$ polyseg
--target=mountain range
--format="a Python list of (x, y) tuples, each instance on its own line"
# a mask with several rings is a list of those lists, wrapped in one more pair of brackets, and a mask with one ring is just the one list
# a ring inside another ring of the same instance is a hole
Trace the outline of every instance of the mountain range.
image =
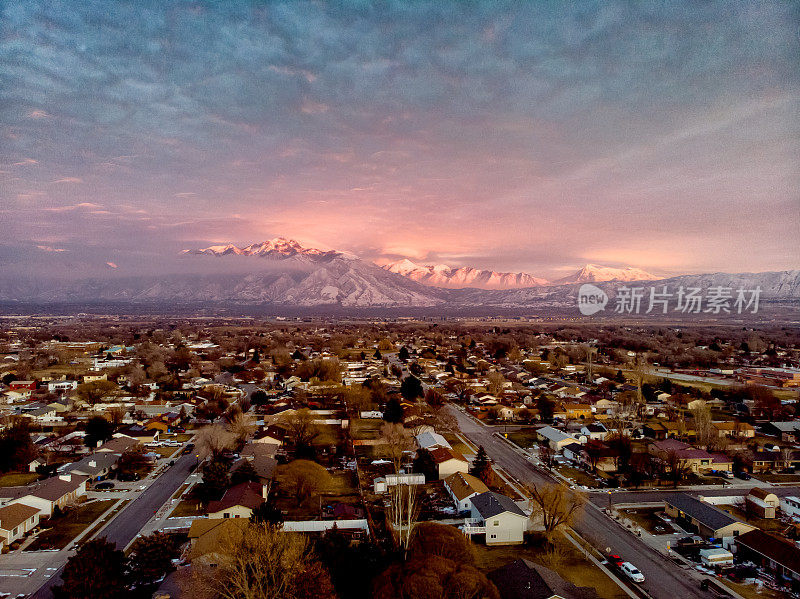
[(684, 275), (663, 280), (638, 269), (610, 269), (590, 265), (569, 276), (551, 283), (524, 273), (499, 273), (477, 269), (421, 266), (409, 260), (382, 267), (345, 252), (307, 248), (293, 240), (279, 238), (245, 247), (222, 245), (182, 251), (185, 260), (221, 260), (214, 274), (188, 274), (98, 278), (73, 281), (46, 279), (24, 279), (0, 275), (0, 301), (7, 303), (96, 303), (103, 302), (148, 303), (195, 303), (313, 307), (336, 306), (352, 308), (446, 308), (450, 309), (503, 308), (538, 309), (575, 307), (577, 290), (583, 282), (592, 282), (612, 296), (621, 282), (648, 280), (648, 286), (691, 287), (709, 288), (715, 286), (750, 289), (761, 288), (763, 301), (787, 301), (796, 308), (800, 297), (800, 270), (759, 273)]

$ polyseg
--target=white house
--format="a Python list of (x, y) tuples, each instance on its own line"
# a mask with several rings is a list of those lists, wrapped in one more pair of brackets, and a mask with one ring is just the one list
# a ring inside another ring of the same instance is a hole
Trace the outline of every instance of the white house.
[(442, 447), (452, 449), (451, 445), (448, 442), (442, 435), (434, 432), (423, 432), (415, 436), (415, 438), (417, 445), (420, 449), (431, 449), (435, 447)]
[(522, 544), (524, 540), (524, 533), (528, 526), (528, 517), (516, 503), (508, 497), (494, 492), (485, 492), (471, 498), (471, 516), (465, 523), (464, 533), (468, 534), (485, 533), (485, 541), (487, 545), (499, 545)]
[(429, 451), (432, 457), (437, 466), (438, 478), (442, 480), (457, 472), (468, 473), (469, 464), (465, 457), (459, 453), (445, 447), (434, 447)]
[(20, 503), (0, 507), (0, 549), (15, 542), (39, 524), (40, 513), (37, 508)]
[(581, 442), (585, 442), (589, 440), (604, 440), (608, 434), (607, 428), (601, 423), (590, 423), (592, 424), (584, 425), (580, 430), (580, 438)]
[(551, 449), (555, 451), (560, 451), (563, 447), (572, 443), (577, 443), (578, 440), (562, 431), (551, 426), (547, 426), (536, 430), (539, 440), (547, 442)]
[(36, 508), (42, 517), (51, 517), (56, 506), (61, 509), (77, 500), (81, 496), (86, 496), (86, 477), (69, 474), (64, 474), (44, 480), (41, 484), (31, 487), (27, 493), (13, 500), (11, 504), (24, 504)]
[(475, 496), (489, 491), (488, 487), (479, 479), (467, 473), (457, 472), (444, 479), (444, 484), (445, 488), (451, 496), (459, 512), (470, 511), (472, 506), (471, 499)]
[(52, 381), (48, 382), (48, 392), (53, 393), (59, 393), (64, 392), (71, 391), (76, 389), (78, 384), (76, 381), (63, 380), (65, 381)]
[(783, 513), (788, 516), (794, 518), (800, 517), (800, 498), (793, 496), (787, 496), (780, 499), (780, 508)]

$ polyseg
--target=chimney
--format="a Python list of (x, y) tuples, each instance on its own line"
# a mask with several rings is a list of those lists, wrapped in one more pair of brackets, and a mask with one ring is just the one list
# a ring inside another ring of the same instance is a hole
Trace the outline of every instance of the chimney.
[(70, 482), (71, 482), (72, 475), (68, 473), (66, 474), (60, 474), (58, 478), (63, 481)]
[(89, 462), (89, 466), (94, 467), (98, 466), (95, 460), (90, 460)]

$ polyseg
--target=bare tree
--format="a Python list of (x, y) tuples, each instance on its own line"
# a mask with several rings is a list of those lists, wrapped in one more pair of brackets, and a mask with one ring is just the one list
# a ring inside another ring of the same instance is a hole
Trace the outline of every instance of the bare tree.
[(389, 486), (389, 495), (388, 516), (392, 526), (398, 537), (398, 544), (403, 550), (407, 551), (420, 511), (418, 492), (418, 486), (405, 483)]
[(487, 376), (488, 382), (487, 389), (490, 394), (497, 396), (501, 394), (503, 390), (506, 379), (501, 373), (496, 371), (491, 371)]
[(532, 520), (541, 523), (545, 530), (545, 535), (549, 538), (553, 532), (563, 527), (570, 526), (582, 512), (585, 502), (585, 497), (560, 484), (547, 484), (538, 486), (534, 485), (528, 489), (530, 502), (533, 508), (531, 515)]
[(313, 461), (300, 459), (292, 461), (284, 468), (282, 473), (288, 486), (298, 503), (302, 503), (329, 485), (330, 481), (330, 475), (326, 469), (322, 466)]
[(395, 472), (399, 472), (405, 451), (410, 451), (413, 447), (413, 441), (410, 434), (404, 428), (401, 424), (385, 423), (381, 428), (381, 440), (387, 456), (394, 463)]
[(233, 447), (236, 440), (235, 436), (223, 426), (215, 424), (204, 427), (198, 430), (195, 439), (195, 445), (199, 456), (203, 459), (209, 456), (216, 457), (220, 456), (223, 452)]
[(188, 597), (215, 597), (225, 599), (299, 599), (311, 596), (306, 589), (313, 588), (315, 598), (328, 599), (335, 596), (329, 575), (314, 556), (307, 538), (300, 534), (283, 532), (280, 528), (267, 524), (244, 523), (240, 525), (228, 524), (215, 551), (217, 565), (206, 565), (205, 560), (195, 560), (192, 566), (193, 576), (184, 583)]
[(290, 437), (296, 446), (310, 446), (319, 433), (316, 425), (314, 422), (314, 416), (308, 408), (303, 408), (298, 410), (294, 410), (285, 415), (281, 415), (278, 422), (287, 429)]
[(227, 425), (227, 430), (234, 438), (237, 444), (242, 445), (256, 430), (255, 417), (251, 414), (240, 411), (233, 415)]
[(710, 406), (703, 402), (698, 402), (697, 406), (691, 410), (693, 416), (695, 433), (698, 444), (707, 449), (714, 446), (719, 436), (719, 432), (713, 425)]

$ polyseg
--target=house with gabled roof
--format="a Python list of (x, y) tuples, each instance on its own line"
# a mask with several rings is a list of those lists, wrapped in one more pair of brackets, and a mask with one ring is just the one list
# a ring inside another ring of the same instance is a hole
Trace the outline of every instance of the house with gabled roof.
[(448, 448), (442, 447), (432, 447), (429, 451), (437, 467), (438, 478), (441, 480), (446, 478), (456, 472), (468, 473), (469, 464), (467, 459), (460, 453)]
[(21, 503), (15, 503), (0, 508), (0, 549), (4, 548), (9, 545), (20, 539), (39, 524), (40, 512), (38, 508)]
[(471, 502), (470, 518), (465, 522), (464, 533), (469, 534), (485, 533), (485, 545), (500, 545), (521, 544), (524, 540), (524, 534), (528, 527), (528, 517), (525, 513), (510, 497), (494, 492), (488, 491), (472, 497)]
[(674, 518), (681, 527), (688, 531), (697, 533), (706, 538), (720, 538), (724, 547), (729, 548), (735, 538), (745, 533), (756, 529), (756, 527), (737, 519), (729, 513), (695, 497), (681, 493), (665, 499), (665, 511), (670, 517)]
[(488, 487), (478, 478), (467, 473), (457, 472), (444, 479), (444, 486), (454, 501), (459, 512), (468, 511), (471, 509), (471, 498), (479, 494), (484, 493), (489, 491)]
[(598, 597), (596, 590), (590, 587), (579, 587), (567, 581), (555, 572), (539, 564), (523, 559), (518, 559), (488, 573), (488, 577), (496, 586), (502, 599), (594, 599)]
[(212, 519), (243, 518), (249, 518), (254, 510), (260, 506), (264, 501), (262, 494), (262, 487), (259, 483), (245, 482), (228, 488), (220, 501), (211, 501), (208, 505), (208, 517)]

